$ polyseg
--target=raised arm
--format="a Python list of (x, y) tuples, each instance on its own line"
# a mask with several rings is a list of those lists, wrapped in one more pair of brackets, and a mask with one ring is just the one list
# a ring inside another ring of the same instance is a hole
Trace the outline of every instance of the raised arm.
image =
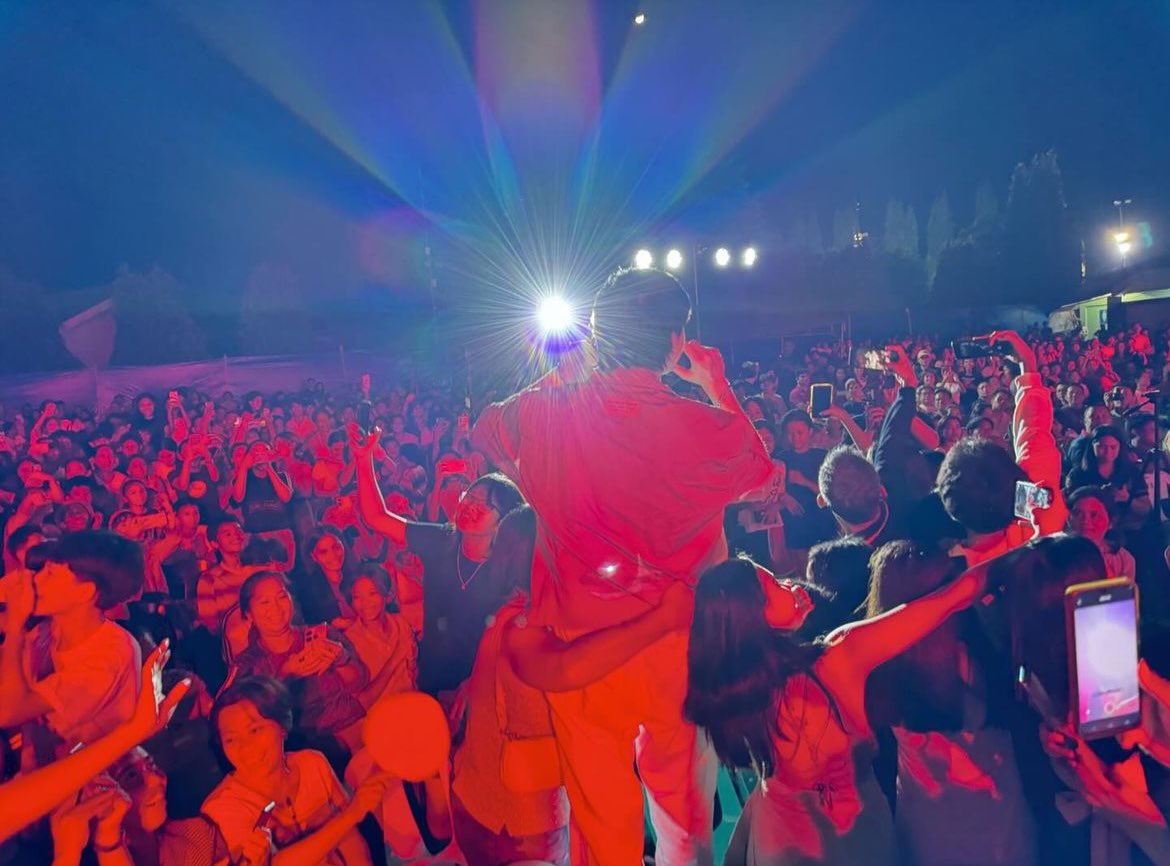
[(964, 572), (952, 582), (919, 599), (898, 606), (871, 619), (844, 625), (828, 636), (826, 658), (842, 664), (853, 682), (863, 684), (866, 676), (878, 666), (900, 654), (937, 628), (952, 615), (970, 606), (982, 593), (986, 584), (987, 562)]
[(689, 628), (693, 612), (693, 592), (681, 583), (676, 583), (667, 590), (658, 606), (632, 620), (587, 634), (570, 641), (561, 640), (548, 628), (510, 625), (503, 634), (503, 653), (518, 677), (532, 687), (549, 692), (562, 692), (581, 688), (600, 679), (667, 634)]
[(831, 417), (837, 419), (858, 449), (864, 453), (868, 452), (873, 443), (873, 435), (860, 427), (849, 413), (843, 407), (833, 404), (822, 414), (826, 417)]
[(349, 432), (351, 449), (354, 456), (358, 485), (358, 504), (362, 518), (371, 529), (387, 537), (399, 547), (406, 545), (406, 529), (409, 521), (388, 509), (379, 487), (372, 458), (380, 438), (380, 431), (376, 429), (369, 434), (363, 435), (356, 424), (350, 426)]
[(167, 724), (179, 703), (190, 688), (190, 680), (182, 681), (163, 696), (161, 672), (169, 657), (169, 643), (164, 640), (145, 661), (142, 673), (142, 685), (134, 715), (110, 733), (68, 756), (44, 767), (19, 776), (0, 787), (0, 842), (4, 841), (35, 821), (43, 817), (135, 746), (152, 736)]

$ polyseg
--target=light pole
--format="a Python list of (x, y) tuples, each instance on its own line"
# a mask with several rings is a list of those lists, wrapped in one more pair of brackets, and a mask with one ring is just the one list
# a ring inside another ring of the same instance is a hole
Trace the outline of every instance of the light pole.
[(1119, 221), (1117, 231), (1114, 235), (1114, 240), (1120, 256), (1122, 268), (1126, 268), (1128, 254), (1132, 248), (1132, 243), (1129, 231), (1125, 228), (1124, 217), (1124, 207), (1132, 205), (1132, 199), (1114, 200), (1113, 205), (1117, 208)]

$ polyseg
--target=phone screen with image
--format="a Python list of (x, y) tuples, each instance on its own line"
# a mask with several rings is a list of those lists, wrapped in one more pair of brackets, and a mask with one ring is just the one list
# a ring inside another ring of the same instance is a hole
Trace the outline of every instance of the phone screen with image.
[(1140, 721), (1140, 689), (1138, 675), (1138, 609), (1135, 586), (1127, 579), (1070, 587), (1066, 594), (1070, 616), (1071, 645), (1070, 672), (1078, 733), (1087, 739), (1112, 735), (1136, 726)]

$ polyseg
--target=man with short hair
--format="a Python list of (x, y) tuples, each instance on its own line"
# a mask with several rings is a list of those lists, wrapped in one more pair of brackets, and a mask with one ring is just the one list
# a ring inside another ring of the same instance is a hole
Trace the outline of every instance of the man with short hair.
[[(693, 587), (702, 572), (728, 556), (722, 517), (727, 506), (752, 494), (772, 476), (772, 462), (733, 393), (719, 352), (684, 338), (691, 311), (686, 293), (672, 276), (657, 270), (626, 270), (614, 275), (594, 297), (590, 337), (558, 369), (509, 399), (484, 410), (473, 432), (473, 443), (515, 481), (539, 517), (528, 626), (549, 628), (566, 641), (636, 618), (658, 604), (666, 589), (680, 580)], [(643, 796), (629, 758), (636, 756), (639, 777), (648, 792), (659, 866), (710, 862), (715, 765), (708, 743), (681, 717), (686, 688), (686, 634), (661, 639), (600, 680), (585, 687), (548, 693), (571, 813), (571, 855), (574, 866), (627, 866), (641, 862), (643, 850)], [(711, 405), (675, 395), (660, 378), (669, 372), (702, 389)]]
[[(8, 589), (6, 638), (0, 654), (0, 727), (12, 727), (42, 718), (55, 738), (54, 749), (36, 748), (38, 763), (45, 763), (79, 743), (94, 742), (131, 717), (137, 696), (141, 663), (140, 651), (133, 637), (103, 613), (139, 593), (144, 581), (143, 555), (140, 546), (111, 532), (90, 530), (74, 533), (43, 547), (46, 562), (34, 576), (25, 574)], [(33, 636), (26, 636), (25, 625), (33, 614), (49, 619)]]

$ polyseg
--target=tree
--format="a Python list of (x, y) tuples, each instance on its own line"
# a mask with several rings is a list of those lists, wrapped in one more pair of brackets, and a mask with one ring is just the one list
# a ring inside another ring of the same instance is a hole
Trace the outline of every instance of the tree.
[(975, 213), (974, 224), (997, 218), (999, 214), (999, 201), (990, 183), (985, 180), (977, 187), (975, 198)]
[(885, 251), (891, 254), (917, 260), (919, 253), (918, 225), (916, 215), (912, 207), (894, 199), (887, 204), (883, 242)]
[(285, 267), (263, 262), (252, 270), (241, 300), (241, 342), (243, 351), (250, 354), (291, 354), (314, 349), (319, 335), (309, 312), (311, 300), (297, 274)]
[(206, 337), (194, 321), (187, 308), (182, 287), (172, 275), (156, 266), (146, 273), (133, 272), (124, 264), (108, 286), (108, 295), (114, 302), (118, 327), (118, 335), (113, 358), (113, 364), (150, 364), (200, 360), (207, 357)]
[(926, 235), (927, 251), (926, 256), (928, 280), (933, 282), (942, 252), (951, 241), (955, 233), (952, 214), (947, 194), (944, 190), (933, 202), (929, 215)]
[(1053, 150), (1035, 155), (1028, 164), (1020, 163), (1013, 172), (1004, 217), (1003, 245), (1005, 292), (1007, 297), (1048, 305), (1056, 305), (1063, 301), (1079, 281), (1079, 244), (1068, 214), (1058, 156)]

